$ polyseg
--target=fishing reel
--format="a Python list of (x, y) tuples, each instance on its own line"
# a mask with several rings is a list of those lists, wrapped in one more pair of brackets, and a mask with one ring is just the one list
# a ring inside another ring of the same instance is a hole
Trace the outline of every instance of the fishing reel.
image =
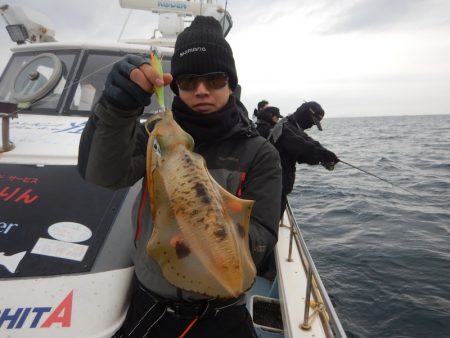
[(332, 171), (333, 171), (336, 164), (336, 162), (321, 162), (321, 165), (325, 167), (327, 170)]

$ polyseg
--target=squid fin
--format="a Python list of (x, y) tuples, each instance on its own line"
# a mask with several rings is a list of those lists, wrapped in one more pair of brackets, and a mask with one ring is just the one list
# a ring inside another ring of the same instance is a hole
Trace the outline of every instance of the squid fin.
[(250, 252), (249, 241), (250, 241), (249, 237), (250, 219), (252, 208), (254, 204), (254, 200), (249, 200), (241, 199), (230, 193), (216, 182), (214, 182), (217, 186), (224, 201), (228, 214), (232, 218), (238, 234), (239, 242), (239, 247), (241, 251), (241, 263), (244, 274), (243, 287), (243, 291), (248, 290), (253, 285), (256, 275), (256, 269)]

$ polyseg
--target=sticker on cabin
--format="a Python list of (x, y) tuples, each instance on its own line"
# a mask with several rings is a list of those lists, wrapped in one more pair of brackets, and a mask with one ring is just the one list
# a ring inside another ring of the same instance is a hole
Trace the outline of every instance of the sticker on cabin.
[(16, 230), (18, 226), (19, 228), (19, 224), (15, 223), (4, 222), (0, 221), (0, 235), (6, 235), (11, 232), (14, 232), (15, 228)]
[(44, 238), (39, 238), (37, 242), (30, 253), (53, 257), (67, 259), (77, 261), (82, 261), (86, 253), (89, 246), (85, 245)]
[(49, 235), (54, 239), (66, 242), (77, 243), (86, 241), (92, 237), (92, 232), (89, 228), (82, 224), (73, 222), (59, 222), (51, 225), (47, 230)]
[(86, 241), (92, 237), (92, 231), (87, 227), (79, 223), (73, 222), (60, 222), (50, 225), (47, 231), (50, 236), (55, 239), (39, 238), (38, 240), (31, 252), (31, 253), (36, 254), (78, 261), (82, 261), (86, 253), (89, 246), (75, 243)]
[(25, 251), (8, 256), (4, 254), (6, 253), (0, 251), (0, 265), (6, 268), (10, 273), (14, 274), (16, 271), (17, 267), (27, 252)]

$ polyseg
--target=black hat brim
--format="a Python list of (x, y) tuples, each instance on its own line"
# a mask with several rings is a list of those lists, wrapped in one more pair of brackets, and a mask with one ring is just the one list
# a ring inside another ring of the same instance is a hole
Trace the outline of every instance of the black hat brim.
[(316, 117), (314, 113), (313, 112), (312, 117), (314, 123), (320, 131), (324, 130), (322, 128), (322, 126), (319, 119)]

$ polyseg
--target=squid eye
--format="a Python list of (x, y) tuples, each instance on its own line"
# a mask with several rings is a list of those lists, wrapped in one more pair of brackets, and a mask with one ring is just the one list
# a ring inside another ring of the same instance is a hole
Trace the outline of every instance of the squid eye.
[(154, 149), (156, 154), (159, 156), (161, 156), (161, 151), (160, 146), (157, 140), (155, 139), (153, 143), (153, 149)]

